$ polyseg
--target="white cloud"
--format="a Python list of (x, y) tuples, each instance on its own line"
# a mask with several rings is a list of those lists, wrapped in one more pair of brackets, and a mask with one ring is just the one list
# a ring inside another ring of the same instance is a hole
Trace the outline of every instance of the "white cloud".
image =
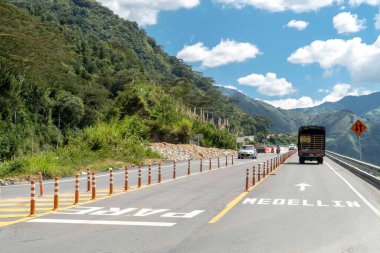
[(349, 0), (350, 5), (353, 6), (358, 6), (364, 4), (373, 5), (371, 6), (376, 6), (380, 5), (380, 0)]
[(177, 53), (177, 57), (184, 60), (186, 62), (201, 62), (201, 67), (204, 68), (219, 67), (217, 66), (225, 65), (230, 63), (234, 63), (243, 62), (247, 60), (255, 57), (260, 54), (259, 50), (254, 44), (246, 43), (241, 43), (231, 40), (222, 40), (218, 45), (210, 49), (205, 46), (201, 41), (193, 45), (185, 46), (181, 51)]
[(245, 94), (243, 91), (234, 86), (230, 85), (222, 85), (216, 84), (213, 86), (222, 87), (228, 89), (237, 91), (243, 94)]
[(366, 20), (364, 19), (359, 19), (357, 14), (352, 14), (349, 12), (344, 12), (337, 14), (333, 19), (333, 23), (334, 27), (337, 31), (340, 34), (351, 33), (355, 33), (365, 29), (365, 24)]
[(278, 79), (275, 73), (267, 73), (266, 75), (254, 74), (249, 75), (238, 79), (239, 84), (253, 87), (257, 87), (259, 93), (270, 96), (283, 96), (294, 92), (293, 85), (284, 78)]
[(309, 24), (308, 22), (299, 20), (291, 20), (287, 25), (287, 27), (299, 29), (297, 30), (304, 30)]
[(113, 11), (121, 17), (132, 21), (136, 21), (139, 25), (143, 26), (148, 25), (153, 25), (157, 23), (157, 19), (159, 11), (169, 11), (176, 10), (182, 8), (190, 9), (195, 7), (200, 4), (200, 0), (140, 0), (97, 0), (107, 7)]
[(325, 93), (330, 93), (324, 97), (320, 100), (314, 100), (308, 96), (304, 96), (298, 99), (294, 98), (284, 99), (278, 100), (264, 101), (276, 107), (284, 109), (288, 109), (305, 108), (317, 106), (322, 104), (326, 102), (336, 102), (347, 96), (357, 96), (368, 95), (374, 92), (364, 88), (354, 88), (348, 84), (336, 84), (331, 90), (327, 89), (319, 89), (318, 92)]
[(375, 15), (375, 28), (376, 30), (380, 30), (380, 10), (379, 13)]
[(270, 104), (275, 107), (288, 110), (291, 109), (301, 108), (305, 108), (312, 107), (316, 105), (312, 98), (305, 96), (298, 99), (293, 99), (295, 98), (277, 100), (267, 101), (263, 101)]
[(352, 78), (354, 83), (380, 83), (380, 73), (379, 69), (380, 55), (380, 35), (377, 40), (372, 44), (366, 44), (362, 42), (361, 38), (355, 38), (348, 40), (335, 39), (324, 41), (314, 41), (309, 45), (299, 49), (290, 56), (288, 57), (288, 61), (297, 64), (308, 65), (306, 64), (318, 63), (323, 69), (328, 70), (337, 66), (341, 66), (348, 69)]
[(213, 0), (214, 2), (235, 7), (236, 8), (242, 8), (248, 6), (254, 7), (254, 8), (266, 10), (272, 12), (281, 12), (290, 10), (298, 13), (303, 12), (311, 11), (315, 11), (321, 8), (333, 5), (335, 3), (339, 4), (343, 2), (342, 0)]

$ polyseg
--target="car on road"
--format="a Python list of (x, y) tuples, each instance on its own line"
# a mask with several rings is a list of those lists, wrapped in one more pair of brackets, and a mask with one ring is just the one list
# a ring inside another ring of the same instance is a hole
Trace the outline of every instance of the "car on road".
[(298, 147), (294, 144), (290, 144), (289, 147), (289, 152), (290, 150), (294, 150)]
[(243, 145), (238, 152), (238, 159), (249, 158), (256, 159), (257, 157), (257, 152), (256, 148), (252, 145)]

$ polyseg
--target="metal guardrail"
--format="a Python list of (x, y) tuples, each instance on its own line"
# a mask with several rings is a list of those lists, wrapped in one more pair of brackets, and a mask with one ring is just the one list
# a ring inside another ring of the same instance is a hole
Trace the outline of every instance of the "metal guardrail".
[(348, 169), (354, 173), (359, 175), (370, 181), (376, 185), (378, 187), (380, 187), (380, 167), (375, 165), (358, 160), (333, 152), (329, 151), (326, 151), (326, 154), (328, 157), (344, 167)]

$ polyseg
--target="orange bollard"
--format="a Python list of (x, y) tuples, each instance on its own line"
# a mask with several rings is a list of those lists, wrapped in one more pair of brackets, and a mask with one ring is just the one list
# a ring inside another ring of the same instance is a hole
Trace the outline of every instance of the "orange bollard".
[(209, 170), (212, 170), (212, 160), (213, 159), (209, 158)]
[(247, 169), (246, 172), (246, 189), (244, 190), (249, 191), (249, 169)]
[(87, 192), (90, 192), (91, 188), (91, 173), (89, 167), (87, 170)]
[(234, 165), (234, 157), (233, 154), (231, 160), (232, 158), (232, 165)]
[(218, 169), (220, 169), (220, 159), (218, 155), (217, 161), (218, 165)]
[(159, 163), (158, 167), (159, 165), (158, 170), (158, 183), (161, 183), (161, 163)]
[(200, 172), (203, 172), (203, 160), (201, 157), (200, 162)]
[(252, 173), (252, 186), (256, 185), (255, 184), (255, 166), (253, 166)]
[(109, 178), (110, 182), (109, 187), (109, 195), (112, 195), (113, 193), (113, 188), (114, 184), (113, 179), (113, 169), (111, 168), (109, 168)]
[(128, 177), (128, 168), (129, 167), (125, 166), (125, 183), (124, 190), (127, 191), (128, 191), (129, 185), (127, 184), (129, 184), (128, 180), (129, 182)]
[(225, 165), (227, 168), (228, 164), (228, 156), (226, 156)]
[(141, 188), (142, 183), (141, 180), (141, 168), (139, 165), (138, 170), (138, 188)]
[(261, 168), (261, 164), (259, 162), (258, 167), (258, 183), (261, 179), (261, 174), (260, 176), (261, 170), (260, 172)]
[(176, 179), (176, 161), (173, 161), (173, 179)]
[(151, 165), (148, 165), (148, 185), (152, 184), (151, 183)]
[(92, 198), (90, 199), (95, 200), (96, 198), (96, 179), (95, 172), (92, 172)]
[(44, 195), (43, 179), (42, 174), (41, 172), (38, 172), (39, 185), (40, 197)]
[(54, 210), (58, 209), (59, 205), (59, 201), (58, 197), (59, 193), (59, 178), (57, 177), (55, 177), (54, 190), (54, 206), (53, 210)]
[(263, 176), (262, 174), (263, 178), (265, 178), (265, 169), (266, 165), (264, 161), (263, 164)]
[(74, 204), (78, 204), (79, 202), (79, 174), (76, 174), (75, 179), (75, 197)]
[(188, 159), (188, 170), (187, 175), (191, 175), (191, 168), (190, 159)]
[(28, 216), (35, 216), (36, 212), (35, 201), (35, 181), (33, 180), (31, 180), (31, 194), (30, 211), (30, 215)]

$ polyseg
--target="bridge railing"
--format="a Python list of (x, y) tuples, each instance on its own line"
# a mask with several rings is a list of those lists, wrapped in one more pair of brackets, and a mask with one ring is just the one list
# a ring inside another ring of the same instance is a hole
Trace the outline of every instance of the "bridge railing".
[(377, 186), (380, 187), (380, 167), (375, 165), (358, 160), (333, 152), (329, 151), (326, 151), (326, 154), (328, 157), (344, 167), (361, 176), (369, 180)]

